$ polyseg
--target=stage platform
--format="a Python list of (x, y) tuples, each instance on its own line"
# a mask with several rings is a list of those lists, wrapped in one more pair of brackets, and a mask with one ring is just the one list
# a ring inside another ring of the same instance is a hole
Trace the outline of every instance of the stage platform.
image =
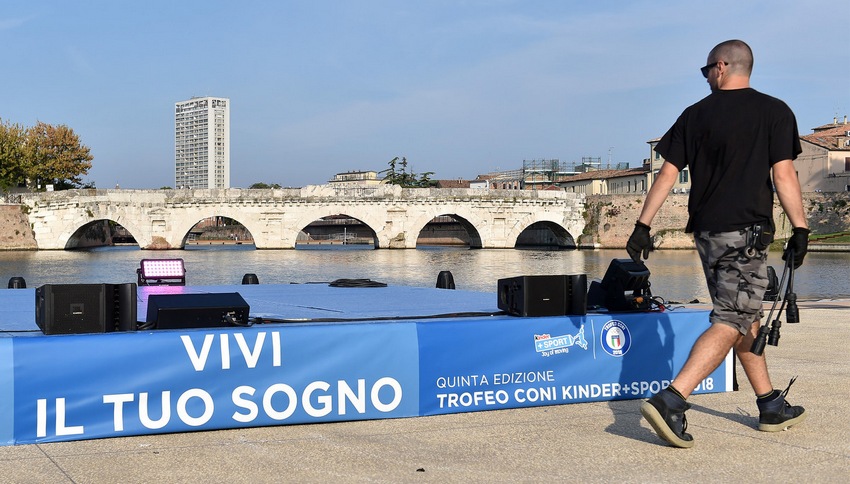
[[(666, 386), (684, 362), (693, 342), (708, 326), (708, 311), (678, 307), (664, 311), (528, 318), (499, 314), (496, 293), (408, 287), (330, 287), (326, 284), (195, 286), (150, 286), (138, 288), (138, 319), (145, 319), (150, 294), (239, 293), (250, 306), (250, 316), (288, 321), (213, 329), (183, 329), (68, 335), (44, 335), (35, 323), (35, 289), (0, 289), (0, 445), (78, 440), (122, 436), (292, 424), (407, 417), (582, 402), (644, 398)], [(732, 391), (734, 384), (734, 362), (731, 352), (723, 364), (702, 383), (695, 393)]]

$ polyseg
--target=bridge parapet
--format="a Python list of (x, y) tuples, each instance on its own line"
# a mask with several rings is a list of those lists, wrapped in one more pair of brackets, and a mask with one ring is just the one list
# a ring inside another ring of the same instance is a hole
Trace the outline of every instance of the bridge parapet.
[(361, 221), (374, 231), (376, 248), (415, 248), (418, 233), (433, 217), (452, 214), (470, 233), (474, 246), (486, 248), (513, 248), (520, 233), (534, 223), (543, 222), (560, 227), (573, 237), (582, 233), (585, 223), (583, 216), (585, 199), (583, 195), (556, 191), (402, 188), (395, 185), (380, 185), (375, 187), (349, 187), (309, 186), (301, 188), (263, 189), (152, 190), (88, 189), (22, 195), (22, 203), (28, 207), (30, 223), (40, 249), (65, 249), (77, 231), (95, 221), (106, 219), (120, 224), (132, 234), (142, 248), (155, 249), (182, 248), (191, 228), (202, 219), (215, 216), (229, 217), (243, 224), (252, 234), (257, 248), (294, 248), (297, 236), (309, 223), (326, 216), (343, 214)]

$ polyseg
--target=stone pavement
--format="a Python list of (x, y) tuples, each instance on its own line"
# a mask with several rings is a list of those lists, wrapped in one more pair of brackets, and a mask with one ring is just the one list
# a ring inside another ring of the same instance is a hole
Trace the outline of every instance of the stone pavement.
[(846, 482), (850, 476), (850, 362), (845, 346), (850, 339), (850, 301), (801, 302), (801, 324), (783, 324), (780, 345), (765, 349), (775, 386), (783, 389), (792, 376), (799, 376), (788, 397), (791, 403), (804, 405), (810, 414), (804, 423), (785, 432), (767, 433), (757, 431), (757, 411), (753, 394), (739, 366), (740, 392), (691, 396), (692, 410), (688, 412), (689, 430), (696, 442), (693, 449), (668, 448), (639, 416), (640, 400), (578, 404), (403, 419), (286, 426), (0, 447), (0, 481), (21, 483), (282, 482), (536, 482), (564, 481), (587, 482)]

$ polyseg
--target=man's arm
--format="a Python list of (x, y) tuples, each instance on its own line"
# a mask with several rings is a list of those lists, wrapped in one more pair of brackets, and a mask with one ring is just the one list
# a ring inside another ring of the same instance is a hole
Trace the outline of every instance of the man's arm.
[(775, 163), (772, 168), (773, 180), (777, 195), (781, 205), (789, 220), (794, 228), (809, 228), (805, 215), (802, 199), (801, 189), (795, 168), (792, 160), (788, 159)]
[(792, 160), (786, 159), (774, 164), (772, 170), (774, 185), (781, 205), (793, 227), (792, 234), (786, 244), (782, 259), (793, 264), (794, 269), (799, 268), (802, 264), (807, 251), (809, 230), (804, 210), (800, 184)]
[(679, 171), (677, 167), (666, 160), (662, 166), (651, 187), (644, 202), (638, 221), (643, 224), (649, 226), (657, 213), (663, 205), (678, 177)]
[(669, 162), (665, 161), (648, 193), (634, 230), (627, 243), (626, 248), (628, 255), (636, 262), (640, 262), (641, 258), (646, 259), (652, 247), (652, 243), (650, 235), (650, 224), (654, 217), (665, 201), (678, 175), (678, 169)]

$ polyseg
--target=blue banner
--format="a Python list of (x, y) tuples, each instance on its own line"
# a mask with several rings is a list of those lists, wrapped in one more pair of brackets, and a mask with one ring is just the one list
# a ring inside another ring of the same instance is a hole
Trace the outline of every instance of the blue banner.
[[(464, 323), (442, 321), (419, 325), (421, 369), (420, 392), (422, 397), (420, 411), (424, 415), (581, 402), (642, 398), (650, 396), (666, 387), (685, 361), (696, 338), (708, 327), (707, 312), (683, 311), (676, 313), (664, 312), (536, 318), (497, 319)], [(727, 362), (702, 382), (695, 393), (726, 391), (731, 389), (731, 378), (726, 374), (731, 361), (731, 355)]]
[[(523, 318), (505, 316), (330, 324), (271, 324), (242, 328), (43, 336), (31, 334), (0, 338), (0, 390), (0, 444), (33, 443), (200, 430), (418, 416), (495, 409), (647, 397), (667, 386), (687, 357), (694, 340), (708, 327), (708, 312), (681, 310), (674, 312)], [(733, 366), (731, 354), (720, 368), (702, 382), (696, 393), (731, 391)]]
[(14, 371), (12, 371), (14, 359), (13, 354), (13, 339), (6, 337), (0, 337), (0, 445), (7, 445), (15, 443), (15, 438), (13, 429), (15, 412)]
[(17, 443), (43, 442), (197, 430), (414, 416), (418, 414), (418, 354), (414, 324), (370, 324), (366, 325), (268, 325), (235, 330), (205, 330), (38, 337), (15, 339), (15, 432)]

